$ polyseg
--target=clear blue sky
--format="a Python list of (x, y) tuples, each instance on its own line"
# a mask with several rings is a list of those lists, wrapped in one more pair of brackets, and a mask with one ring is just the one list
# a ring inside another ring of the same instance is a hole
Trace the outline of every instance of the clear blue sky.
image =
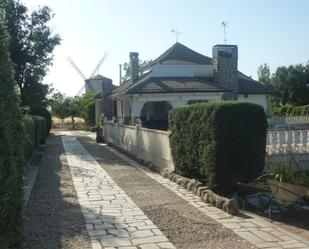
[(31, 10), (39, 5), (49, 5), (53, 10), (56, 16), (51, 24), (53, 31), (59, 33), (62, 38), (62, 44), (55, 51), (55, 57), (54, 64), (45, 80), (46, 83), (53, 83), (54, 87), (68, 95), (74, 95), (83, 84), (82, 80), (66, 60), (67, 56), (71, 57), (85, 74), (89, 76), (102, 55), (108, 50), (109, 55), (99, 71), (103, 75), (113, 79), (114, 84), (118, 85), (119, 79), (119, 64), (128, 61), (130, 51), (138, 51), (141, 59), (154, 59), (175, 43), (175, 36), (169, 31), (177, 26), (182, 33), (179, 38), (180, 42), (198, 52), (210, 56), (213, 45), (224, 42), (223, 30), (221, 26), (222, 21), (228, 21), (227, 36), (227, 43), (238, 45), (239, 53), (239, 70), (257, 79), (257, 67), (264, 62), (269, 64), (272, 72), (279, 66), (302, 63), (306, 63), (309, 59), (309, 0), (258, 0), (254, 1), (241, 0), (110, 0), (22, 0)]

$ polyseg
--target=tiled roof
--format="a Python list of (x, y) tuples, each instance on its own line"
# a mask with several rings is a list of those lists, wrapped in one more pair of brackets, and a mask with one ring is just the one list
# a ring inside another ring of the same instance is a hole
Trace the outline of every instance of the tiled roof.
[(275, 92), (274, 90), (267, 86), (247, 76), (240, 72), (239, 73), (239, 93), (242, 94), (274, 94)]
[(212, 63), (212, 59), (199, 53), (198, 53), (191, 49), (178, 42), (177, 42), (156, 59), (149, 65), (147, 66), (151, 66), (155, 64), (161, 63), (165, 61), (173, 60), (182, 61), (188, 62), (196, 64), (202, 64), (211, 65)]
[(206, 78), (184, 77), (151, 77), (143, 82), (136, 85), (127, 90), (127, 94), (146, 93), (173, 93), (194, 92), (223, 92), (230, 91), (227, 89), (217, 85), (210, 81)]
[(97, 74), (99, 75), (96, 75), (85, 80), (101, 80), (99, 79), (111, 80), (111, 79), (104, 76)]

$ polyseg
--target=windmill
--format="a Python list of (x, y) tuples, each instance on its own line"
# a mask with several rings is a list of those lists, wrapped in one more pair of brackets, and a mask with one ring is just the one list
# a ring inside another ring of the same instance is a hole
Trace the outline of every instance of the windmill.
[[(69, 57), (67, 57), (67, 60), (71, 65), (84, 81), (88, 80), (87, 79), (87, 78), (82, 72), (72, 59)], [(105, 52), (102, 57), (97, 64), (95, 68), (89, 78), (90, 78), (94, 77), (97, 72), (98, 72), (100, 67), (108, 55), (108, 52)], [(85, 82), (82, 87), (79, 90), (76, 95), (78, 96), (79, 95), (84, 91), (85, 87)]]

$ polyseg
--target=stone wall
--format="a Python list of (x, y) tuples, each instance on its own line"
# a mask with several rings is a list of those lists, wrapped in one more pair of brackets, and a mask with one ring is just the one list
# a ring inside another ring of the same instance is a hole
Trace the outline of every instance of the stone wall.
[(169, 132), (155, 130), (137, 127), (135, 126), (129, 126), (118, 124), (114, 124), (106, 121), (105, 126), (105, 136), (107, 139), (107, 141), (129, 152), (134, 155), (138, 158), (151, 162), (152, 164), (160, 169), (165, 169), (174, 170), (174, 166), (171, 154), (169, 140)]

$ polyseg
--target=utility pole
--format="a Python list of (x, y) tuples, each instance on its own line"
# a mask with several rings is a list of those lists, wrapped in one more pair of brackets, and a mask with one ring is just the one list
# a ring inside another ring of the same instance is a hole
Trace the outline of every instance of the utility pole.
[(228, 23), (223, 21), (222, 23), (221, 23), (224, 30), (224, 42), (226, 46), (226, 28), (228, 27)]
[(176, 42), (180, 41), (179, 40), (179, 35), (183, 33), (179, 31), (177, 26), (176, 29), (172, 29), (171, 32), (174, 33), (174, 34), (176, 38)]

